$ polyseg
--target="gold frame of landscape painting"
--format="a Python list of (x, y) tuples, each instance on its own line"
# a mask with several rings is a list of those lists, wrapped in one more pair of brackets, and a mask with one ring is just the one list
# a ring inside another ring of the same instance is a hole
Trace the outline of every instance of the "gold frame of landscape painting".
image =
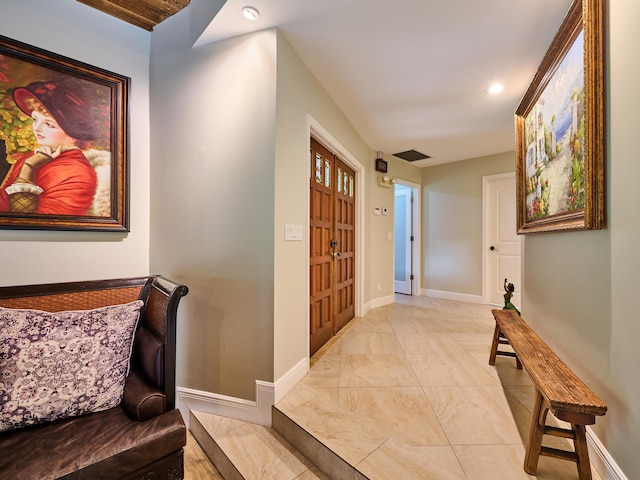
[(547, 53), (515, 113), (516, 131), (517, 226), (519, 234), (573, 230), (598, 229), (604, 228), (604, 175), (605, 153), (604, 100), (604, 0), (575, 0), (571, 6)]

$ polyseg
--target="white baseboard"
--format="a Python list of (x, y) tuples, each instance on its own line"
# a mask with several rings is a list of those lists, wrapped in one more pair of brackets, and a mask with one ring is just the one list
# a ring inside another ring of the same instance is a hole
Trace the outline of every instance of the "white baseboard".
[(626, 476), (589, 426), (586, 426), (586, 432), (587, 442), (589, 450), (589, 456), (590, 462), (599, 475), (602, 480), (629, 480)]
[(386, 296), (373, 299), (368, 302), (365, 306), (365, 312), (363, 312), (363, 317), (369, 310), (390, 304), (394, 303), (394, 295), (389, 295), (391, 296)]
[(304, 358), (274, 383), (256, 380), (256, 400), (254, 401), (183, 387), (177, 387), (177, 393), (176, 404), (189, 428), (190, 410), (228, 417), (260, 425), (271, 426), (272, 406), (284, 396), (308, 371), (309, 360)]
[(177, 387), (177, 406), (189, 428), (190, 411), (197, 411), (231, 418), (256, 424), (270, 426), (271, 422), (271, 407), (274, 403), (274, 390), (271, 383), (256, 381), (256, 401), (247, 400), (183, 387)]
[(275, 382), (275, 388), (274, 397), (275, 403), (279, 402), (309, 371), (309, 358), (303, 358), (287, 372)]
[(422, 289), (421, 292), (422, 295), (431, 297), (464, 302), (482, 304), (483, 302), (481, 295), (475, 295), (444, 291), (429, 289)]

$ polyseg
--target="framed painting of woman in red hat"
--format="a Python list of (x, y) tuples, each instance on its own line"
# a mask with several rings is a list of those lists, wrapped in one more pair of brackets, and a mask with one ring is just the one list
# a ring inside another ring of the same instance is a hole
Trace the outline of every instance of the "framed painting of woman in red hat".
[(128, 231), (127, 124), (128, 78), (0, 36), (0, 228)]

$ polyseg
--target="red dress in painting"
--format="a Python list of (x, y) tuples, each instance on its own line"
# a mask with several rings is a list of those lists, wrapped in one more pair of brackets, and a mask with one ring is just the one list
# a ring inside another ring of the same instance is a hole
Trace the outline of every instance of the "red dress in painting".
[[(32, 213), (56, 215), (71, 215), (82, 216), (87, 215), (95, 194), (97, 185), (97, 179), (95, 171), (80, 149), (71, 149), (62, 152), (57, 158), (37, 169), (35, 179), (35, 184), (44, 190), (39, 196), (37, 210)], [(24, 156), (16, 162), (0, 188), (0, 212), (9, 212), (9, 198), (5, 189), (14, 183), (26, 159), (34, 154), (30, 153)]]

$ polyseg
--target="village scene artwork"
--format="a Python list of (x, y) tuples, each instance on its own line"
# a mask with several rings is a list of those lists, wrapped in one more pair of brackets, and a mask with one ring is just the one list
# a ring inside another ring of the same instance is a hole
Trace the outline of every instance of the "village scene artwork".
[(530, 222), (584, 209), (585, 201), (585, 118), (584, 77), (584, 34), (582, 31), (569, 49), (535, 104), (525, 119), (524, 126), (525, 168), (526, 220)]

